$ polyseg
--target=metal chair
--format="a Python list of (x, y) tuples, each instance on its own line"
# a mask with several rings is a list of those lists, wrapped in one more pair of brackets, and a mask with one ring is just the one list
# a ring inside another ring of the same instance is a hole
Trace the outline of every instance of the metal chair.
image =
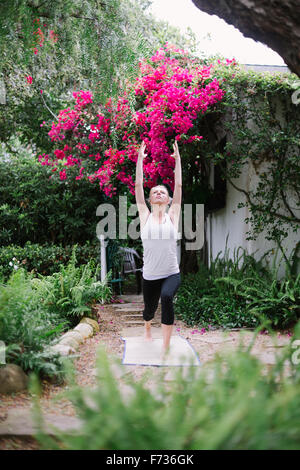
[(120, 254), (120, 248), (117, 243), (116, 243), (111, 239), (109, 239), (106, 247), (107, 271), (112, 271), (112, 279), (110, 279), (109, 284), (113, 284), (117, 283), (119, 286), (119, 292), (122, 296), (122, 283), (124, 279), (122, 275), (123, 267), (123, 257), (121, 252)]
[(137, 292), (138, 296), (141, 292), (142, 276), (142, 269), (140, 266), (138, 269), (135, 259), (135, 257), (139, 260), (141, 261), (141, 258), (135, 249), (126, 247), (121, 247), (119, 248), (120, 252), (124, 254), (123, 261), (123, 268), (122, 272), (123, 276), (127, 274), (132, 274), (133, 272), (136, 276), (137, 286)]

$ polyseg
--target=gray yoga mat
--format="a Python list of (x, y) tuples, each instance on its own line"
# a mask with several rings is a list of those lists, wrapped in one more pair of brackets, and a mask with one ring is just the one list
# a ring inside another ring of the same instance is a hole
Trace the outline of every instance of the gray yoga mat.
[(126, 365), (171, 366), (197, 366), (201, 365), (200, 361), (194, 349), (188, 341), (179, 335), (173, 335), (171, 338), (169, 354), (163, 359), (161, 353), (163, 342), (163, 338), (155, 338), (150, 342), (146, 342), (143, 337), (121, 337), (124, 342), (124, 351), (122, 364)]

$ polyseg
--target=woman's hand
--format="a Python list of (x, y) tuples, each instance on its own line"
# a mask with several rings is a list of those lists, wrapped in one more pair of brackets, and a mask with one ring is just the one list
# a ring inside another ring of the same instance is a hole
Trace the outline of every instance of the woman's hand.
[(144, 141), (142, 141), (142, 143), (140, 147), (138, 157), (141, 158), (142, 158), (142, 160), (148, 155), (145, 153), (146, 145)]
[(175, 160), (180, 158), (180, 157), (177, 141), (175, 141), (175, 144), (173, 144), (174, 153), (172, 154), (170, 155), (175, 158)]

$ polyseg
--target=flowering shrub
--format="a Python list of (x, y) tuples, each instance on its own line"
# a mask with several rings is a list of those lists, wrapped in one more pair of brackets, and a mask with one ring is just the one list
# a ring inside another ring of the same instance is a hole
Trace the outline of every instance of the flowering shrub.
[[(111, 97), (101, 109), (96, 109), (92, 92), (81, 90), (73, 93), (76, 105), (60, 111), (57, 124), (53, 122), (49, 135), (50, 139), (57, 144), (52, 155), (45, 154), (39, 155), (40, 164), (51, 166), (53, 173), (58, 171), (61, 180), (68, 179), (68, 168), (77, 166), (79, 170), (76, 180), (86, 177), (92, 182), (98, 180), (100, 189), (108, 196), (116, 194), (118, 182), (124, 185), (134, 194), (134, 181), (133, 177), (140, 144), (143, 139), (146, 144), (148, 156), (144, 161), (145, 185), (150, 188), (160, 181), (173, 188), (174, 159), (170, 155), (172, 151), (172, 143), (175, 139), (182, 144), (183, 151), (191, 146), (200, 145), (205, 139), (201, 130), (201, 118), (213, 109), (222, 99), (225, 93), (219, 82), (213, 75), (214, 64), (205, 65), (198, 59), (193, 58), (186, 52), (166, 43), (164, 47), (160, 48), (151, 59), (143, 60), (139, 63), (140, 72), (134, 83), (129, 83), (126, 91), (114, 104)], [(235, 61), (227, 61), (227, 65), (235, 65)]]
[[(47, 28), (47, 24), (41, 24), (39, 18), (36, 18), (33, 22), (35, 25), (36, 29), (33, 33), (33, 43), (32, 45), (34, 54), (36, 55), (38, 54), (38, 50), (37, 46), (42, 47), (43, 47), (45, 40), (45, 36), (46, 32), (41, 28)], [(49, 30), (49, 34), (48, 36), (52, 43), (56, 43), (58, 41), (58, 37), (56, 33), (52, 30)]]

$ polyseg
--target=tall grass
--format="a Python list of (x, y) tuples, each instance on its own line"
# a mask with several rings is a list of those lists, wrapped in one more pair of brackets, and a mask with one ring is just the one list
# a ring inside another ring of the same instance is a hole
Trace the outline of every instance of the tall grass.
[[(115, 450), (166, 449), (190, 450), (199, 449), (230, 450), (246, 449), (255, 450), (300, 449), (300, 380), (299, 365), (292, 364), (290, 344), (277, 358), (276, 362), (267, 372), (257, 358), (251, 352), (252, 344), (248, 348), (240, 344), (236, 352), (217, 354), (208, 367), (190, 367), (188, 376), (184, 376), (180, 367), (173, 382), (166, 382), (161, 374), (154, 388), (147, 388), (147, 379), (155, 380), (151, 375), (138, 381), (130, 377), (126, 382), (131, 392), (126, 394), (122, 390), (110, 367), (111, 362), (102, 349), (98, 349), (97, 362), (98, 379), (95, 389), (77, 387), (73, 366), (68, 364), (69, 390), (61, 395), (70, 398), (77, 411), (77, 415), (82, 421), (81, 430), (74, 435), (58, 432), (55, 440), (49, 437), (44, 429), (38, 400), (39, 386), (35, 376), (31, 377), (31, 390), (34, 395), (35, 418), (39, 424), (39, 431), (35, 436), (43, 448), (56, 449), (91, 450), (111, 449)], [(298, 323), (294, 338), (300, 338), (300, 327)], [(289, 375), (285, 366), (290, 366)]]

